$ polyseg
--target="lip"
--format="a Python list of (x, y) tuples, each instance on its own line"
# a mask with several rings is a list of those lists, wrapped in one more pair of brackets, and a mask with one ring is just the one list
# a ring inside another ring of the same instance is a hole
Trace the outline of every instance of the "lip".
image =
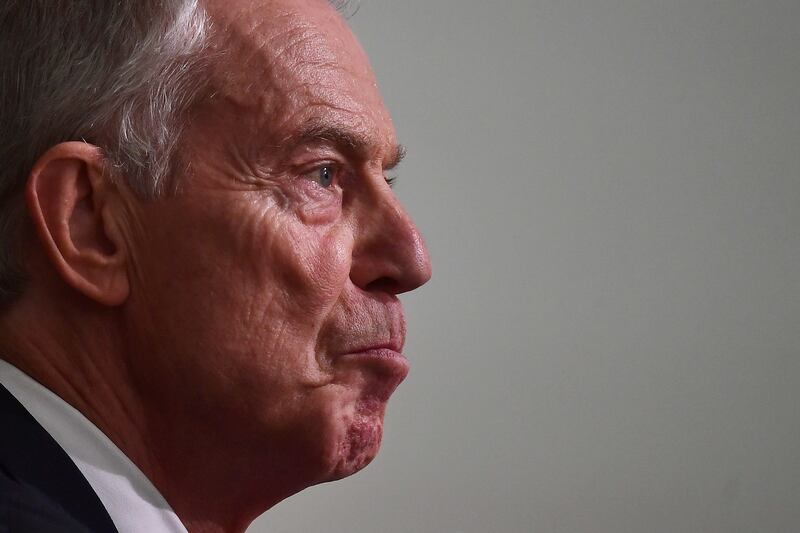
[(351, 365), (356, 365), (364, 368), (386, 380), (394, 383), (394, 388), (406, 377), (410, 369), (410, 363), (400, 350), (398, 343), (391, 343), (380, 344), (342, 354), (337, 359), (340, 364)]
[(378, 343), (364, 347), (360, 347), (357, 349), (352, 350), (352, 353), (359, 353), (371, 351), (377, 351), (386, 350), (398, 353), (398, 354), (402, 355), (403, 343), (399, 340), (391, 339), (390, 341)]

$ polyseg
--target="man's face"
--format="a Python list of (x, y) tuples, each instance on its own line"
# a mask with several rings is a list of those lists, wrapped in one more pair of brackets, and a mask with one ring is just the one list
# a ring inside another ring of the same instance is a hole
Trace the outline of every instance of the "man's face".
[(176, 196), (132, 207), (129, 223), (131, 294), (127, 307), (131, 353), (129, 368), (149, 408), (150, 425), (164, 438), (152, 446), (179, 462), (183, 454), (223, 454), (231, 468), (262, 469), (271, 481), (303, 486), (348, 475), (368, 464), (379, 448), (385, 402), (409, 370), (400, 354), (406, 331), (398, 295), (428, 281), (431, 266), (420, 236), (385, 181), (385, 173), (400, 155), (389, 115), (383, 105), (366, 58), (342, 21), (324, 0), (231, 3), (220, 0), (206, 6), (218, 32), (212, 79), (215, 94), (193, 114), (182, 153), (188, 168)]

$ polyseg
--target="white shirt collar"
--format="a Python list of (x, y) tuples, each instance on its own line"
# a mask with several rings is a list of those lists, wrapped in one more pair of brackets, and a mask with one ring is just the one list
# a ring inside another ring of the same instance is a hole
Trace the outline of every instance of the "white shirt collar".
[(68, 454), (94, 490), (105, 507), (119, 533), (187, 533), (186, 529), (170, 506), (150, 481), (139, 469), (115, 444), (82, 414), (55, 394), (7, 362), (0, 359), (0, 382), (25, 408)]

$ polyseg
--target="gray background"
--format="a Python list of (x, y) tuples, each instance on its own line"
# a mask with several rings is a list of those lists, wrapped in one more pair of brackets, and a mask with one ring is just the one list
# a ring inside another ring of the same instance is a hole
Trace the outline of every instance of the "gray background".
[(428, 240), (435, 276), (427, 287), (406, 297), (410, 336), (407, 349), (414, 370), (390, 404), (383, 451), (367, 470), (347, 480), (310, 489), (276, 506), (250, 529), (255, 532), (519, 532), (566, 533), (800, 532), (800, 0), (623, 0), (364, 0), (351, 24), (370, 55), (408, 156), (396, 188)]

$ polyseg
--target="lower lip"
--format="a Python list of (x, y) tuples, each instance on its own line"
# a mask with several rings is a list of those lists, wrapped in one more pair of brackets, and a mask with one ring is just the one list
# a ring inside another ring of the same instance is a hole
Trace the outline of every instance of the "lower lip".
[(376, 372), (389, 376), (405, 378), (410, 368), (409, 361), (401, 353), (391, 349), (383, 348), (378, 348), (342, 355), (340, 358), (343, 362), (363, 364)]

